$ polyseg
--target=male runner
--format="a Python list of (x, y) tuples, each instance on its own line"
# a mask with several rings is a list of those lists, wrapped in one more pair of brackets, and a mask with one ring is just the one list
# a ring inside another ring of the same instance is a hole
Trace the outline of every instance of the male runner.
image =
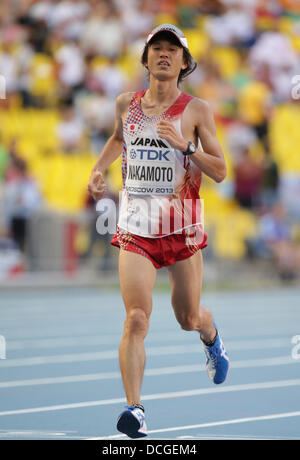
[(143, 65), (148, 69), (150, 82), (149, 89), (133, 93), (123, 93), (116, 100), (116, 122), (114, 132), (107, 142), (91, 174), (88, 189), (95, 200), (101, 199), (105, 192), (104, 171), (122, 153), (123, 194), (117, 231), (112, 240), (112, 244), (120, 248), (119, 261), (120, 287), (126, 311), (124, 331), (119, 350), (119, 362), (128, 405), (118, 418), (117, 429), (132, 438), (147, 436), (144, 409), (139, 398), (145, 363), (144, 340), (147, 334), (152, 307), (152, 292), (158, 268), (167, 266), (172, 289), (172, 304), (176, 318), (184, 330), (199, 332), (206, 356), (206, 366), (209, 378), (217, 385), (225, 381), (229, 367), (229, 360), (223, 344), (209, 310), (200, 304), (203, 263), (201, 249), (207, 246), (199, 211), (199, 191), (202, 172), (217, 182), (221, 182), (226, 176), (226, 166), (222, 150), (217, 139), (213, 115), (207, 103), (180, 91), (177, 83), (195, 69), (196, 65), (188, 49), (187, 41), (182, 31), (170, 24), (164, 24), (154, 29), (147, 39), (142, 58)]

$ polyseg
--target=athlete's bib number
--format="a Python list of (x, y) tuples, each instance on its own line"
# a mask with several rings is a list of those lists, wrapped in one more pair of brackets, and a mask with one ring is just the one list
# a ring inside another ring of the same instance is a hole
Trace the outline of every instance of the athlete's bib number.
[(129, 193), (138, 194), (173, 194), (175, 186), (175, 157), (173, 149), (167, 145), (166, 141), (163, 141), (152, 138), (137, 138), (132, 140), (128, 149), (127, 160), (127, 166), (126, 189)]

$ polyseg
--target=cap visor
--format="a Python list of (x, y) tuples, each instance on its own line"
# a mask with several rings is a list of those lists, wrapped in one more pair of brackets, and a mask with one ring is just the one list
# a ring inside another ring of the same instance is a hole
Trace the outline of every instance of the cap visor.
[(148, 38), (147, 39), (147, 44), (151, 42), (155, 36), (156, 37), (158, 34), (169, 33), (167, 34), (172, 34), (176, 39), (179, 45), (183, 47), (188, 48), (187, 43), (187, 39), (184, 37), (180, 38), (177, 34), (170, 30), (166, 29), (163, 29), (158, 31), (154, 34), (149, 34)]

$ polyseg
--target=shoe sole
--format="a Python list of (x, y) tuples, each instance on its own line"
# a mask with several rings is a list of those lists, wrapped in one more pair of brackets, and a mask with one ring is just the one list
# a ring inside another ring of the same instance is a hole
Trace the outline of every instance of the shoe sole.
[(132, 415), (130, 411), (125, 411), (120, 417), (117, 423), (117, 430), (125, 434), (131, 438), (133, 438), (133, 439), (147, 436), (147, 434), (139, 432), (138, 431), (140, 427), (140, 424), (136, 418)]

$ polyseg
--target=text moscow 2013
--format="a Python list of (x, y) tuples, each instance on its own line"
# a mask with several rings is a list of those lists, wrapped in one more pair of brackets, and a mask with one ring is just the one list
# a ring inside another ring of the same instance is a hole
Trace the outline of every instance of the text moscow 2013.
[(154, 455), (194, 455), (198, 453), (196, 444), (189, 444), (185, 445), (181, 444), (156, 444), (154, 445), (146, 443), (143, 447), (131, 446), (118, 446), (110, 444), (105, 446), (101, 450), (101, 455), (123, 455), (127, 457), (132, 458), (137, 454)]

